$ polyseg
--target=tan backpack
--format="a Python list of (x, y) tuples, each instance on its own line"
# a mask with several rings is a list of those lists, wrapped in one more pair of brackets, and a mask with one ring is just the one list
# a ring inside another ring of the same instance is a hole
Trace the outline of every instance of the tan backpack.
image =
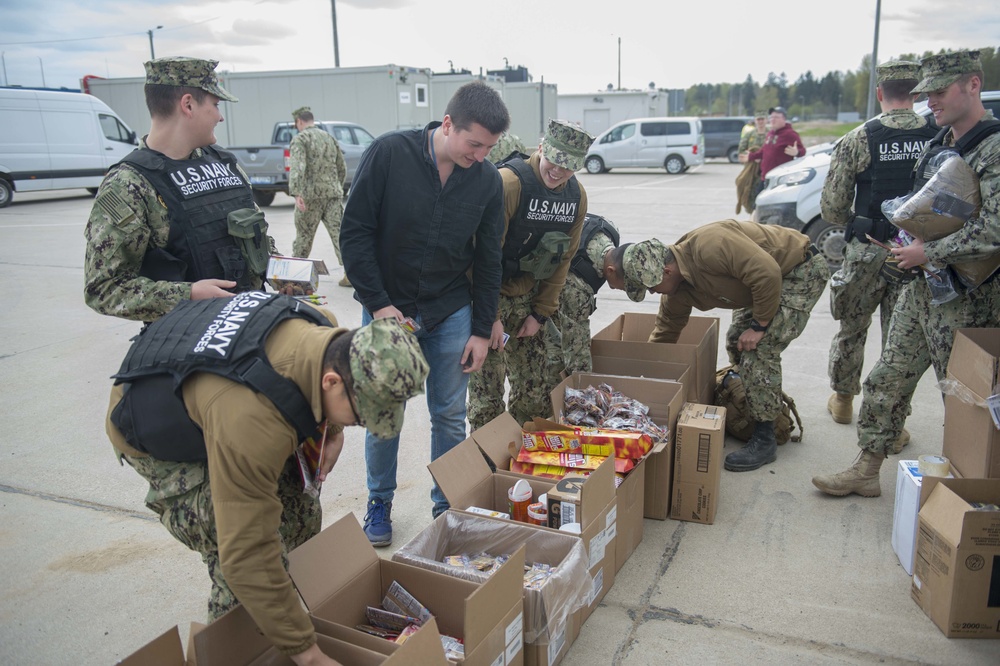
[[(727, 408), (726, 427), (727, 433), (743, 441), (749, 440), (754, 428), (754, 421), (750, 416), (745, 392), (738, 365), (729, 365), (717, 371), (716, 377), (715, 404)], [(803, 427), (793, 399), (782, 391), (782, 409), (775, 421), (775, 437), (778, 445), (782, 445), (790, 440), (794, 442), (802, 441)], [(799, 433), (793, 435), (797, 423)], [(794, 414), (795, 422), (791, 421)]]

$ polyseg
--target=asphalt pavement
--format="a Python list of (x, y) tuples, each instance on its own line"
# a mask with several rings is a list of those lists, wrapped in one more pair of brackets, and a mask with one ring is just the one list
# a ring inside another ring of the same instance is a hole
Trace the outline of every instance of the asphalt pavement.
[[(0, 277), (7, 286), (0, 295), (0, 404), (4, 418), (0, 449), (0, 664), (108, 665), (124, 657), (177, 623), (186, 641), (189, 621), (204, 621), (209, 582), (201, 558), (172, 539), (144, 506), (145, 484), (131, 469), (118, 466), (103, 429), (111, 380), (139, 324), (93, 313), (83, 302), (84, 226), (93, 200), (80, 190), (41, 194), (15, 194), (14, 204), (0, 211)], [(802, 336), (791, 345), (783, 361), (785, 391), (795, 399), (804, 422), (804, 440), (780, 447), (777, 462), (747, 474), (723, 471), (720, 503), (715, 525), (646, 520), (644, 539), (562, 663), (569, 665), (691, 663), (857, 663), (1000, 664), (1000, 640), (946, 639), (910, 598), (910, 583), (890, 545), (896, 472), (895, 458), (883, 467), (880, 498), (827, 498), (809, 483), (813, 475), (847, 468), (857, 455), (855, 427), (835, 424), (826, 413), (828, 348), (836, 326), (824, 294)], [(680, 176), (640, 169), (579, 176), (589, 195), (590, 209), (618, 224), (624, 242), (656, 237), (668, 243), (700, 224), (733, 217), (737, 165), (714, 161)], [(398, 489), (393, 509), (396, 548), (431, 522), (428, 415), (422, 396), (409, 403), (401, 443)], [(344, 454), (323, 490), (324, 526), (350, 511), (363, 520), (366, 493), (361, 429), (347, 432)], [(920, 382), (907, 426), (913, 437), (902, 457), (941, 452), (943, 405), (931, 372)], [(319, 289), (343, 325), (359, 326), (361, 313), (349, 290), (336, 285), (342, 274), (325, 230), (319, 229), (313, 253), (332, 269)], [(656, 300), (633, 303), (621, 292), (603, 289), (590, 327), (596, 332), (625, 312), (656, 312)], [(281, 194), (265, 212), (280, 249), (292, 247), (292, 199)], [(868, 342), (866, 370), (875, 362), (879, 340), (876, 326)], [(730, 313), (716, 310), (723, 331)], [(741, 444), (729, 438), (727, 453)]]

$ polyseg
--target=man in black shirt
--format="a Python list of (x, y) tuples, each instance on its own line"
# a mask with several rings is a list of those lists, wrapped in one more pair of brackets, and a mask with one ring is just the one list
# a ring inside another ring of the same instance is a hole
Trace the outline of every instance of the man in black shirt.
[[(430, 367), (426, 391), (432, 426), (431, 461), (441, 456), (466, 437), (466, 395), (469, 373), (479, 371), (486, 356), (499, 296), (503, 226), (503, 189), (497, 169), (484, 159), (510, 124), (510, 116), (498, 92), (478, 80), (460, 87), (449, 102), (442, 122), (433, 122), (419, 130), (400, 130), (380, 136), (365, 152), (354, 179), (341, 230), (341, 249), (348, 277), (363, 308), (363, 325), (380, 318), (412, 319), (421, 327), (415, 333)], [(369, 432), (366, 437), (366, 458), (369, 495), (364, 529), (373, 546), (387, 546), (392, 538), (390, 511), (395, 488), (398, 438), (381, 440)], [(431, 492), (435, 517), (449, 507), (436, 485)]]

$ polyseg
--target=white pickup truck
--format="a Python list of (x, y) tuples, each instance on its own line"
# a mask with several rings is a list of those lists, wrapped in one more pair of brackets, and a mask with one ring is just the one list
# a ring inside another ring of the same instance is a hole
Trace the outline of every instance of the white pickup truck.
[[(272, 203), (277, 192), (288, 193), (289, 148), (292, 138), (298, 133), (293, 122), (275, 122), (271, 145), (259, 146), (227, 147), (227, 151), (233, 153), (250, 179), (255, 199), (259, 206), (267, 206)], [(345, 193), (349, 188), (363, 152), (374, 141), (374, 137), (363, 127), (354, 123), (337, 121), (317, 121), (315, 125), (325, 130), (337, 140), (344, 155), (347, 167), (347, 176), (345, 184)]]
[[(753, 220), (763, 224), (773, 224), (796, 229), (810, 236), (813, 242), (824, 254), (833, 271), (841, 266), (845, 243), (843, 226), (831, 224), (821, 218), (820, 199), (835, 142), (822, 144), (808, 148), (806, 155), (771, 170), (767, 176), (764, 189), (757, 197)], [(987, 110), (991, 110), (996, 117), (1000, 118), (1000, 91), (986, 91), (981, 94), (981, 99)], [(914, 110), (928, 118), (933, 125), (930, 109), (924, 101), (915, 105)]]

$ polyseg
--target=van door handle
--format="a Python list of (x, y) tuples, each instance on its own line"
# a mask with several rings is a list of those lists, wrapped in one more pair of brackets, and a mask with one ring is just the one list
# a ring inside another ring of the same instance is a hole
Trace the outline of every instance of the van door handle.
[(105, 150), (112, 151), (114, 148), (111, 146), (106, 146)]

